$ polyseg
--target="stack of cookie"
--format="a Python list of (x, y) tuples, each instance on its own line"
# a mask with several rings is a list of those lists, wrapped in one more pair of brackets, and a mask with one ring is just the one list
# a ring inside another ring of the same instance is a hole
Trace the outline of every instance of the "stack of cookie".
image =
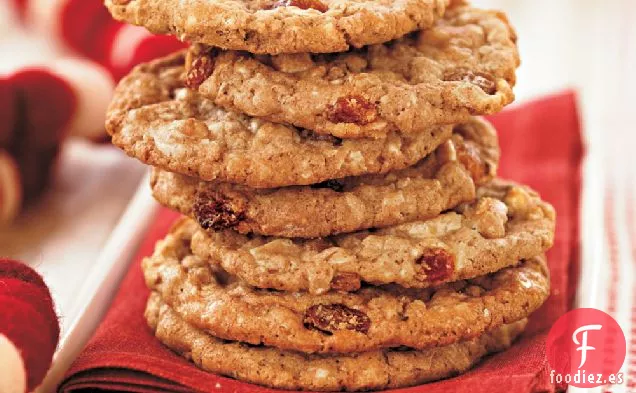
[(553, 208), (527, 187), (496, 178), (500, 147), (493, 126), (477, 116), (497, 112), (512, 101), (518, 56), (515, 33), (502, 13), (476, 9), (461, 1), (436, 0), (376, 1), (332, 0), (244, 0), (194, 1), (106, 0), (115, 17), (196, 43), (188, 50), (138, 67), (120, 83), (108, 114), (107, 128), (116, 146), (153, 167), (152, 188), (157, 201), (185, 215), (142, 265), (151, 294), (145, 316), (160, 341), (207, 371), (277, 388), (336, 391), (380, 389), (413, 385), (462, 373), (489, 353), (506, 349), (523, 330), (528, 316), (548, 298), (549, 283), (544, 252), (552, 246), (555, 220)]

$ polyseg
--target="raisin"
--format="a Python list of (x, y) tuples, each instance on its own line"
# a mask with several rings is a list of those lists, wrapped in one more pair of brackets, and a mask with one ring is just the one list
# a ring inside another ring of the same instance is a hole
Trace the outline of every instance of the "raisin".
[(363, 312), (347, 307), (342, 304), (331, 304), (329, 305), (315, 305), (310, 307), (306, 312), (303, 321), (307, 328), (313, 328), (326, 333), (330, 334), (336, 331), (343, 330), (351, 330), (366, 334), (370, 328), (371, 322), (370, 318)]
[(482, 89), (486, 93), (490, 95), (495, 94), (497, 90), (495, 81), (494, 81), (492, 76), (481, 72), (476, 72), (463, 68), (458, 68), (447, 72), (444, 76), (444, 81), (459, 81), (468, 82)]
[(449, 278), (454, 270), (454, 257), (447, 250), (440, 248), (432, 248), (425, 251), (423, 255), (417, 261), (420, 270), (418, 275), (421, 280), (425, 280), (429, 282), (437, 282)]
[(241, 221), (245, 219), (245, 214), (242, 208), (215, 193), (202, 193), (197, 195), (193, 208), (194, 213), (198, 222), (203, 229), (222, 230), (236, 227)]
[(328, 188), (336, 192), (343, 192), (344, 190), (344, 184), (340, 182), (337, 180), (328, 180), (323, 182), (311, 185), (311, 188), (316, 189), (321, 189)]
[(200, 54), (193, 60), (190, 68), (187, 73), (185, 83), (186, 86), (192, 89), (197, 89), (206, 80), (210, 77), (214, 69), (214, 60), (212, 51), (207, 51), (201, 54)]
[(338, 273), (333, 279), (331, 285), (333, 289), (346, 292), (351, 292), (356, 291), (361, 288), (361, 284), (360, 279), (358, 275), (353, 273), (342, 272), (344, 273)]
[(310, 9), (314, 9), (323, 13), (328, 11), (328, 6), (318, 0), (277, 0), (271, 8), (277, 8), (281, 7), (294, 6), (304, 10)]
[(327, 116), (328, 120), (334, 123), (352, 123), (360, 125), (365, 125), (377, 120), (377, 110), (376, 105), (360, 95), (350, 95), (352, 96), (341, 97), (336, 100), (335, 104), (329, 106)]

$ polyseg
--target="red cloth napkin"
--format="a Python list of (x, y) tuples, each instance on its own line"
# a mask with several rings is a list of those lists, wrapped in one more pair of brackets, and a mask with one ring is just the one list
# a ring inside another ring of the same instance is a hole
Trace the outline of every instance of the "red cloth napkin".
[[(579, 122), (574, 93), (567, 92), (516, 107), (491, 118), (499, 131), (503, 155), (500, 174), (533, 187), (555, 206), (558, 216), (555, 247), (548, 254), (552, 278), (552, 293), (547, 303), (532, 316), (528, 331), (520, 341), (508, 351), (491, 357), (463, 376), (439, 382), (401, 390), (408, 393), (423, 392), (431, 393), (460, 392), (472, 393), (487, 392), (552, 392), (554, 388), (550, 381), (544, 346), (546, 332), (556, 319), (570, 308), (576, 286), (579, 241), (578, 230), (578, 216), (582, 149)], [(165, 348), (156, 340), (147, 327), (143, 315), (148, 292), (144, 284), (139, 260), (152, 252), (155, 242), (166, 233), (177, 214), (163, 209), (157, 216), (156, 223), (149, 232), (105, 319), (85, 349), (72, 366), (58, 391), (67, 393), (95, 389), (135, 392), (272, 392), (272, 390), (203, 372)]]

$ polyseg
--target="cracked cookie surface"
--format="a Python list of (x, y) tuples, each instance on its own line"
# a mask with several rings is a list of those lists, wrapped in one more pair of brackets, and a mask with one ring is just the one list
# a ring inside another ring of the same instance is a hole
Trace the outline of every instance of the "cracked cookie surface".
[(366, 284), (378, 285), (395, 284), (409, 288), (426, 288), (450, 282), (478, 277), (515, 265), (521, 260), (533, 257), (547, 251), (553, 244), (555, 225), (555, 214), (552, 206), (544, 202), (531, 189), (500, 181), (495, 181), (478, 189), (478, 200), (458, 206), (455, 210), (424, 221), (416, 221), (387, 228), (346, 234), (313, 240), (307, 240), (241, 235), (233, 231), (208, 232), (201, 230), (191, 221), (193, 233), (191, 248), (194, 255), (218, 266), (251, 286), (292, 292), (305, 291), (315, 294), (323, 294), (331, 289), (346, 292), (356, 291)]
[(524, 319), (544, 302), (549, 294), (549, 280), (545, 257), (540, 256), (523, 261), (516, 266), (504, 269), (488, 276), (446, 284), (435, 288), (409, 289), (394, 285), (378, 287), (364, 287), (353, 293), (332, 291), (319, 295), (273, 291), (253, 288), (207, 260), (195, 256), (191, 249), (192, 237), (196, 227), (189, 219), (182, 219), (164, 240), (159, 242), (153, 255), (142, 262), (147, 287), (161, 294), (163, 300), (187, 322), (219, 338), (307, 353), (337, 353), (360, 352), (400, 346), (418, 349), (447, 345), (473, 338), (498, 327)]
[(112, 137), (112, 142), (131, 156), (156, 167), (205, 180), (241, 184), (254, 188), (270, 188), (294, 185), (310, 185), (331, 179), (368, 174), (380, 174), (405, 168), (415, 164), (431, 152), (452, 134), (452, 126), (434, 127), (420, 133), (409, 135), (394, 133), (380, 139), (345, 139), (315, 134), (306, 130), (255, 119), (222, 109), (200, 95), (184, 87), (184, 72), (185, 54), (181, 52), (168, 57), (139, 66), (118, 85), (107, 115), (106, 129)]
[(405, 134), (415, 134), (436, 125), (466, 122), (471, 116), (496, 113), (514, 100), (513, 88), (519, 60), (514, 31), (503, 13), (476, 9), (465, 5), (450, 8), (433, 27), (392, 42), (337, 54), (317, 55), (308, 53), (276, 56), (255, 56), (243, 52), (211, 50), (203, 45), (191, 46), (188, 57), (189, 85), (214, 101), (217, 105), (256, 117), (308, 129), (320, 134), (343, 138), (382, 137), (396, 131)]
[(212, 231), (231, 229), (244, 234), (252, 233), (271, 236), (314, 238), (372, 228), (379, 228), (437, 216), (442, 212), (475, 198), (475, 189), (495, 176), (499, 158), (498, 140), (494, 129), (486, 121), (475, 118), (468, 123), (456, 126), (452, 137), (414, 166), (380, 175), (371, 175), (330, 180), (313, 185), (260, 190), (227, 183), (203, 182), (193, 178), (158, 169), (154, 169), (151, 184), (154, 197), (162, 204), (194, 219), (203, 227)]
[(162, 34), (173, 34), (183, 41), (204, 43), (221, 48), (247, 51), (252, 53), (271, 54), (305, 52), (324, 53), (345, 51), (351, 46), (356, 47), (384, 42), (398, 38), (410, 32), (430, 27), (443, 14), (450, 0), (364, 0), (209, 0), (205, 1), (185, 0), (106, 0), (105, 4), (116, 19), (145, 27), (152, 32)]
[(464, 342), (419, 351), (411, 350), (386, 350), (336, 356), (330, 355), (309, 355), (267, 347), (256, 347), (237, 342), (230, 342), (216, 338), (187, 323), (165, 304), (157, 293), (151, 293), (145, 313), (146, 320), (157, 338), (166, 346), (191, 361), (204, 370), (244, 381), (281, 389), (321, 391), (344, 391), (375, 390), (410, 386), (458, 375), (473, 367), (484, 356), (507, 349), (524, 330), (526, 319), (511, 324), (502, 326), (478, 337)]

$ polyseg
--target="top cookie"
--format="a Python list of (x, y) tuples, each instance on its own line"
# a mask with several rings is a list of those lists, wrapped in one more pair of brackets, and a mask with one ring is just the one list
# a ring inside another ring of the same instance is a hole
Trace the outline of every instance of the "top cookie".
[(329, 134), (342, 138), (379, 137), (395, 131), (403, 133), (418, 133), (434, 125), (465, 122), (473, 115), (495, 113), (514, 100), (512, 89), (516, 80), (515, 72), (519, 62), (515, 33), (502, 13), (476, 9), (461, 5), (450, 8), (434, 27), (387, 44), (372, 46), (339, 54), (320, 55), (304, 54), (272, 56), (254, 56), (243, 52), (214, 50), (201, 45), (190, 48), (187, 84), (211, 99), (219, 106), (275, 122), (291, 124), (322, 134)]
[(346, 51), (350, 46), (358, 47), (384, 42), (401, 37), (409, 32), (430, 27), (443, 14), (450, 0), (405, 0), (401, 1), (381, 0), (216, 0), (201, 1), (189, 0), (106, 0), (105, 4), (116, 19), (143, 26), (155, 33), (176, 35), (183, 41), (204, 43), (225, 49), (244, 50), (254, 53), (269, 54), (308, 52), (321, 53)]

